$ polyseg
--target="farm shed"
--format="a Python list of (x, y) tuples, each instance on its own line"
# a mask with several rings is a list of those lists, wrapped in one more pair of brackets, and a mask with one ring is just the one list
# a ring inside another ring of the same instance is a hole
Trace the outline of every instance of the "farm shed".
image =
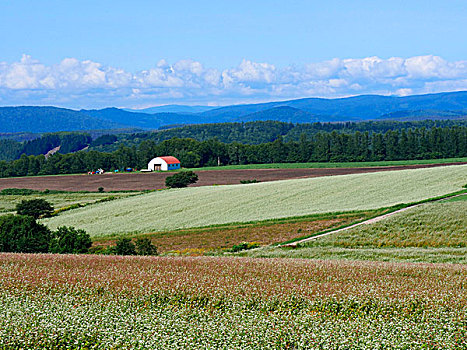
[(180, 167), (180, 161), (176, 158), (172, 156), (164, 156), (162, 157), (157, 157), (152, 159), (148, 164), (148, 170), (153, 171), (166, 171), (170, 170), (179, 169)]

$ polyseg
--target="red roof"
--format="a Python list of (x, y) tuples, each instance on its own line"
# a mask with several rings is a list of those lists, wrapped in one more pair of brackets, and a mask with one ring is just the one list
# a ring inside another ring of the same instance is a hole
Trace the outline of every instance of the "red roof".
[(178, 159), (172, 156), (165, 156), (161, 157), (158, 157), (164, 160), (167, 164), (178, 164), (181, 162)]

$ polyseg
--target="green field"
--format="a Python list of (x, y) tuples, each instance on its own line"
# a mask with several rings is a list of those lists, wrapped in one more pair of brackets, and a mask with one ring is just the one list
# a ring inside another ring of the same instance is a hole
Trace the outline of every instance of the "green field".
[(0, 195), (0, 215), (10, 213), (14, 213), (16, 205), (23, 200), (29, 200), (41, 198), (46, 200), (52, 204), (56, 210), (61, 210), (74, 205), (85, 205), (108, 199), (113, 199), (127, 197), (133, 194), (126, 192), (106, 193), (90, 192), (86, 193), (76, 192), (64, 192), (60, 193), (21, 195)]
[(237, 222), (245, 222), (322, 213), (374, 209), (431, 198), (460, 190), (467, 182), (467, 165), (397, 171), (290, 180), (244, 185), (233, 185), (164, 190), (68, 211), (56, 217), (43, 221), (52, 228), (64, 225), (69, 225), (84, 229), (93, 236), (153, 232)]
[(467, 247), (467, 206), (465, 201), (442, 202), (429, 203), (394, 215), (381, 221), (368, 225), (361, 226), (333, 235), (326, 236), (314, 243), (320, 246), (353, 247), (369, 247), (378, 248), (397, 247), (401, 248), (412, 247), (431, 247), (435, 248), (448, 247)]
[(396, 166), (407, 165), (430, 164), (444, 164), (462, 162), (467, 162), (467, 157), (462, 157), (460, 158), (432, 159), (426, 160), (409, 160), (387, 161), (359, 162), (338, 162), (334, 163), (330, 162), (320, 162), (298, 163), (281, 163), (259, 164), (234, 165), (218, 166), (198, 168), (194, 168), (188, 169), (193, 171), (200, 170), (217, 170), (240, 169), (265, 169), (288, 168), (345, 168), (383, 166)]
[(453, 199), (431, 203), (427, 203), (407, 210), (375, 223), (361, 226), (314, 240), (294, 249), (269, 247), (241, 254), (256, 257), (279, 257), (325, 259), (335, 259), (432, 262), (467, 263), (467, 194)]
[(330, 260), (372, 261), (393, 262), (441, 263), (467, 264), (467, 248), (417, 248), (413, 247), (409, 248), (346, 248), (327, 246), (308, 246), (300, 248), (284, 248), (266, 247), (254, 250), (233, 254), (234, 255), (244, 257), (267, 258), (294, 258), (307, 259)]

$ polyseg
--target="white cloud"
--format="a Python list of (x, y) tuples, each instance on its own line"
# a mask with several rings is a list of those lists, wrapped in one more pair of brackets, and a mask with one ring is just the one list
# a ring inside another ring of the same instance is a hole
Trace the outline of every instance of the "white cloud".
[(280, 68), (265, 62), (260, 63), (245, 59), (237, 66), (220, 70), (205, 67), (202, 63), (192, 60), (181, 60), (172, 64), (163, 59), (147, 69), (133, 73), (88, 60), (81, 61), (75, 58), (67, 58), (54, 65), (46, 65), (24, 54), (19, 61), (11, 63), (0, 62), (0, 92), (2, 104), (59, 104), (78, 108), (85, 107), (155, 105), (167, 103), (200, 103), (211, 104), (259, 101), (316, 96), (323, 97), (336, 97), (367, 93), (380, 93), (401, 95), (445, 91), (467, 90), (467, 61), (450, 62), (438, 56), (429, 55), (406, 58), (395, 57), (384, 59), (377, 57), (335, 59), (307, 64), (301, 67), (291, 66)]
[(396, 90), (395, 94), (399, 96), (408, 96), (412, 94), (413, 94), (413, 90), (409, 88), (404, 88)]
[(244, 59), (237, 68), (231, 69), (224, 72), (231, 77), (233, 81), (236, 81), (242, 83), (254, 82), (267, 83), (271, 83), (275, 80), (276, 66), (266, 63), (258, 63), (247, 60)]

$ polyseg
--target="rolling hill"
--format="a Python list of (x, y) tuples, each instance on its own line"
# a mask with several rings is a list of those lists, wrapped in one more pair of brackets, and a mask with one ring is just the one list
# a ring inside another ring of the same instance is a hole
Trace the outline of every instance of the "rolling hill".
[(53, 107), (42, 107), (23, 106), (19, 107), (0, 107), (0, 132), (5, 133), (28, 132), (48, 132), (80, 130), (112, 129), (123, 128), (124, 125), (114, 122), (93, 117), (84, 113), (68, 109)]
[(68, 211), (56, 217), (44, 220), (47, 225), (54, 228), (64, 225), (69, 225), (84, 229), (93, 236), (102, 236), (114, 234), (144, 233), (238, 222), (243, 222), (330, 212), (373, 209), (426, 199), (460, 190), (467, 180), (466, 175), (467, 165), (434, 168), (371, 173), (268, 182), (246, 185), (230, 185), (197, 187), (159, 191)]
[(13, 132), (44, 132), (123, 128), (132, 127), (147, 129), (155, 129), (172, 125), (236, 122), (244, 122), (260, 120), (270, 120), (297, 123), (375, 120), (381, 119), (398, 120), (445, 119), (458, 119), (467, 117), (467, 91), (401, 97), (372, 95), (365, 95), (334, 99), (310, 98), (255, 104), (236, 105), (214, 108), (203, 106), (162, 106), (139, 111), (131, 111), (115, 108), (76, 111), (68, 109), (52, 107), (0, 107), (0, 133)]
[(135, 127), (147, 129), (156, 129), (163, 125), (172, 124), (184, 124), (199, 123), (202, 117), (190, 114), (166, 113), (158, 113), (154, 114), (130, 112), (122, 109), (114, 108), (104, 108), (106, 109), (94, 110), (81, 110), (80, 112), (86, 115), (89, 115), (96, 118), (110, 122), (124, 125), (128, 127)]
[(425, 110), (433, 112), (438, 111), (467, 111), (467, 91), (452, 92), (401, 97), (391, 96), (369, 95), (363, 95), (345, 98), (330, 99), (318, 98), (309, 98), (277, 102), (229, 106), (215, 109), (202, 113), (203, 116), (215, 117), (222, 118), (235, 116), (239, 118), (258, 112), (285, 106), (290, 107), (321, 116), (321, 118), (332, 117), (339, 117), (339, 119), (354, 118), (361, 120), (368, 119), (377, 119), (392, 112), (401, 111), (416, 111)]

